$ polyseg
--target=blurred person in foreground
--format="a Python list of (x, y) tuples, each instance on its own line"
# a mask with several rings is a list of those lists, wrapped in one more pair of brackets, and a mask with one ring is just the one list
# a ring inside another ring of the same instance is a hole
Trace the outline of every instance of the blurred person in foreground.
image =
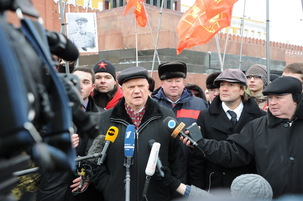
[[(211, 193), (193, 185), (188, 185), (181, 182), (177, 179), (171, 175), (170, 169), (166, 167), (162, 167), (162, 169), (165, 173), (165, 177), (161, 180), (164, 185), (174, 190), (183, 196), (183, 199), (179, 200), (196, 201), (200, 201), (204, 200), (211, 201), (222, 201), (222, 200), (226, 201), (226, 199), (242, 201), (271, 201), (273, 196), (273, 192), (271, 187), (269, 183), (262, 176), (255, 174), (243, 174), (238, 176), (233, 180), (231, 185), (225, 189), (225, 188), (220, 189)], [(226, 191), (230, 188), (230, 192)]]

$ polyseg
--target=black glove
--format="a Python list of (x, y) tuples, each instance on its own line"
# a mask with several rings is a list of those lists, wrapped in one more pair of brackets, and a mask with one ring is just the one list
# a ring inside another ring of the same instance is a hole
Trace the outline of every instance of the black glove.
[(165, 175), (161, 181), (163, 184), (165, 186), (171, 190), (169, 191), (174, 191), (180, 186), (181, 182), (173, 176), (172, 175), (170, 169), (168, 167), (164, 166), (165, 167), (161, 167), (161, 169), (165, 174)]

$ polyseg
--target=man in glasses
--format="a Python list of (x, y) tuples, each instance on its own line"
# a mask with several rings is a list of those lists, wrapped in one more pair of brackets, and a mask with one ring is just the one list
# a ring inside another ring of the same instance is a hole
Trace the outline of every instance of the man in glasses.
[(267, 109), (266, 106), (267, 98), (262, 94), (263, 90), (267, 84), (267, 71), (266, 66), (258, 64), (253, 64), (255, 65), (250, 66), (246, 73), (247, 83), (248, 88), (247, 89), (248, 94), (253, 97), (258, 104), (261, 109), (265, 110)]

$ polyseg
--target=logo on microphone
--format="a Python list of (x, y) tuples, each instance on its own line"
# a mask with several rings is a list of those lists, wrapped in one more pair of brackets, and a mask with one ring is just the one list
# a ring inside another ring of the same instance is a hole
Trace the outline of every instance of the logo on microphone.
[(173, 129), (176, 127), (176, 121), (172, 119), (173, 120), (169, 120), (167, 126), (168, 124), (168, 128)]
[(114, 128), (110, 128), (108, 131), (108, 135), (112, 136), (115, 135), (116, 131)]

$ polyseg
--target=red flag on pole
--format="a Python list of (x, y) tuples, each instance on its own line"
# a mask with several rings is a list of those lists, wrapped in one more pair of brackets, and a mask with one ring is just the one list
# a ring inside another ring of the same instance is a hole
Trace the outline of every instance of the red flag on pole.
[(126, 15), (128, 11), (129, 11), (131, 7), (133, 7), (135, 8), (134, 13), (135, 14), (138, 25), (142, 27), (145, 27), (147, 23), (147, 18), (144, 5), (143, 2), (143, 0), (128, 0), (123, 15)]
[(184, 48), (190, 48), (196, 45), (202, 45), (206, 43), (219, 31), (225, 27), (229, 26), (231, 21), (233, 4), (238, 0), (220, 0), (222, 1), (214, 0), (196, 0), (195, 4), (191, 8), (185, 12), (180, 21), (177, 27), (177, 31), (179, 35), (179, 43), (177, 49), (177, 54), (180, 54)]

